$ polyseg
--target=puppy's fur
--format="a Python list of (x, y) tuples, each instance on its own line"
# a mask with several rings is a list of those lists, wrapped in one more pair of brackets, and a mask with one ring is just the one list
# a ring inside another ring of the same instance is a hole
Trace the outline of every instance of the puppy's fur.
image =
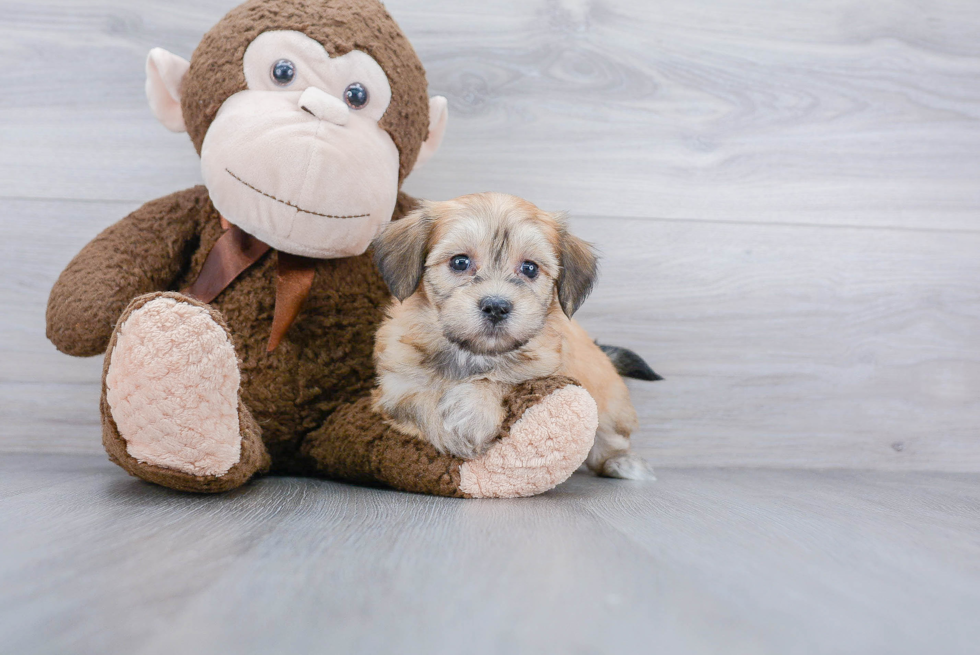
[[(503, 398), (517, 382), (561, 373), (579, 381), (598, 403), (599, 421), (595, 444), (586, 463), (594, 472), (611, 477), (642, 478), (651, 475), (644, 461), (629, 451), (629, 435), (637, 427), (637, 417), (625, 384), (609, 358), (571, 317), (590, 292), (597, 275), (597, 259), (590, 245), (568, 233), (563, 216), (544, 212), (525, 200), (502, 194), (476, 194), (445, 202), (427, 202), (408, 216), (390, 225), (374, 242), (375, 260), (395, 299), (378, 331), (375, 354), (379, 386), (375, 393), (375, 406), (396, 428), (431, 442), (438, 450), (467, 459), (480, 455), (497, 435), (504, 417)], [(458, 270), (464, 258), (470, 263), (465, 270)]]

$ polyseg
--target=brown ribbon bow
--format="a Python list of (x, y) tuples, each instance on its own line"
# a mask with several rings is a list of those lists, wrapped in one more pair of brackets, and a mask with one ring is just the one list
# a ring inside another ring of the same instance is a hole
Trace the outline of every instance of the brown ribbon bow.
[[(270, 250), (270, 246), (222, 219), (222, 224), (228, 227), (209, 252), (198, 278), (189, 286), (181, 292), (204, 303), (210, 303), (240, 275)], [(267, 348), (268, 353), (275, 350), (301, 310), (304, 302), (311, 290), (315, 275), (316, 260), (279, 251), (274, 317)]]

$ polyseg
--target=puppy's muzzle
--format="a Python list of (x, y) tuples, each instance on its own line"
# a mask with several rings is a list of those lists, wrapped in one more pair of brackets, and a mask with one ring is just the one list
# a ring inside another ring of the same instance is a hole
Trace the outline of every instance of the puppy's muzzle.
[(492, 296), (483, 298), (480, 303), (480, 309), (484, 316), (492, 325), (496, 325), (507, 319), (513, 308), (512, 303), (504, 298)]

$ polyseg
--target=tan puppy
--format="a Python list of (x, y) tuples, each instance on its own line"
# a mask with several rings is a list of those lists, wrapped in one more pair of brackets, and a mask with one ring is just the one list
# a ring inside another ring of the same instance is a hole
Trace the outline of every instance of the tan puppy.
[(570, 318), (591, 291), (597, 274), (597, 259), (590, 245), (568, 233), (563, 216), (544, 212), (525, 200), (503, 194), (474, 194), (445, 202), (430, 202), (390, 226), (374, 241), (375, 261), (395, 298), (377, 335), (375, 355), (379, 386), (375, 393), (375, 406), (398, 429), (431, 442), (439, 451), (470, 459), (482, 453), (498, 433), (504, 417), (502, 400), (516, 383), (560, 373), (578, 380), (596, 400), (600, 425), (586, 465), (600, 475), (634, 479), (651, 477), (645, 462), (629, 451), (629, 436), (637, 426), (637, 416), (625, 384), (608, 356), (592, 341), (582, 327)]

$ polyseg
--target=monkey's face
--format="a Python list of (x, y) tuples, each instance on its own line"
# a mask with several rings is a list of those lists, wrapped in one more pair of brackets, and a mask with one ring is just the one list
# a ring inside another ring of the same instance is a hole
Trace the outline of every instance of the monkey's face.
[(445, 97), (427, 98), (424, 70), (413, 49), (379, 1), (371, 0), (249, 0), (233, 10), (206, 34), (190, 62), (158, 48), (151, 51), (147, 64), (147, 92), (153, 112), (169, 130), (189, 133), (202, 158), (203, 177), (215, 207), (230, 222), (283, 252), (318, 258), (337, 258), (362, 254), (378, 231), (391, 219), (401, 181), (436, 152), (448, 117)]
[(320, 43), (294, 30), (263, 33), (250, 44), (243, 57), (247, 88), (226, 100), (206, 133), (201, 152), (203, 176), (214, 205), (228, 220), (279, 250), (315, 258), (340, 257), (361, 254), (393, 213), (398, 189), (399, 153), (389, 134), (378, 125), (392, 98), (387, 76), (371, 56), (356, 50), (332, 59)]

